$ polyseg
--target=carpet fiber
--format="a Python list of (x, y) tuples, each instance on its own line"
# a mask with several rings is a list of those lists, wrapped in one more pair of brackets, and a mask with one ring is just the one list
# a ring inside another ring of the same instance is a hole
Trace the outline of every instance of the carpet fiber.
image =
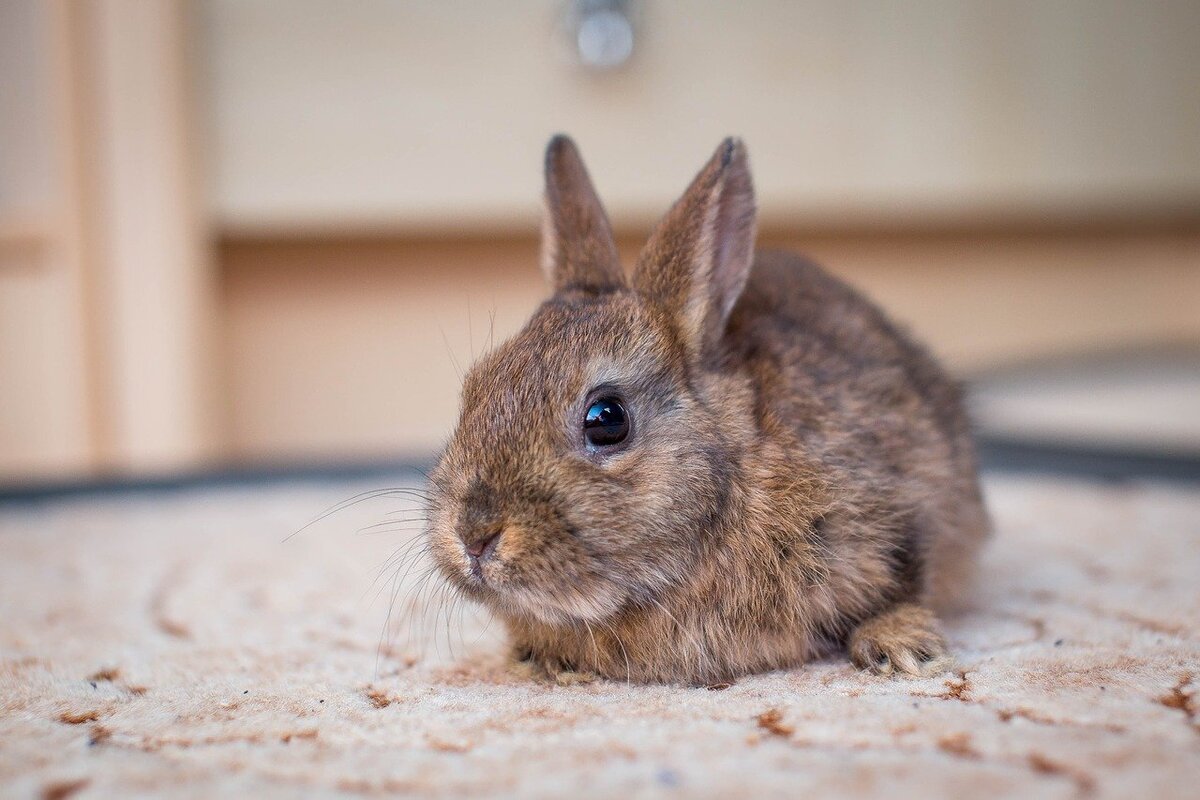
[(299, 484), (30, 502), (0, 507), (0, 795), (59, 797), (145, 793), (185, 796), (406, 793), (439, 795), (608, 796), (863, 796), (1196, 797), (1200, 770), (1200, 488), (1147, 484), (1108, 486), (1043, 478), (990, 476), (985, 484), (998, 531), (986, 555), (975, 608), (946, 626), (960, 669), (923, 681), (869, 677), (839, 658), (713, 687), (535, 684), (504, 664), (501, 639), (484, 614), (445, 598), (415, 561), (399, 585), (383, 564), (415, 536), (412, 505), (394, 496), (369, 497), (282, 541), (322, 509), (369, 486)]

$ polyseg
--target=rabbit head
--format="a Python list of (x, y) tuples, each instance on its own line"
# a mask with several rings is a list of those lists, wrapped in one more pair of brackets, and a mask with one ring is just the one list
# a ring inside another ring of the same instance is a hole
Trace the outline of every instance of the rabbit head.
[(542, 264), (553, 293), (518, 334), (480, 359), (466, 374), (457, 428), (431, 476), (430, 547), (440, 571), (460, 590), (504, 615), (555, 624), (605, 620), (627, 605), (649, 602), (667, 587), (685, 582), (733, 508), (741, 477), (740, 455), (753, 427), (753, 392), (722, 374), (724, 326), (747, 278), (753, 256), (756, 211), (746, 151), (738, 140), (726, 140), (659, 224), (628, 277), (621, 266), (611, 227), (573, 141), (558, 135), (547, 148)]

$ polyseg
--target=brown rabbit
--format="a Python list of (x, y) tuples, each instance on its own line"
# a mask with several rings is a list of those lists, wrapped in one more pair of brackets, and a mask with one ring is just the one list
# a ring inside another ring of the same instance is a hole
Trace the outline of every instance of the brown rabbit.
[(882, 673), (923, 674), (946, 667), (946, 646), (931, 608), (963, 590), (988, 525), (977, 481), (975, 456), (959, 390), (931, 358), (866, 299), (810, 262), (787, 254), (754, 254), (755, 203), (745, 147), (728, 138), (657, 227), (629, 277), (622, 269), (608, 220), (572, 140), (559, 135), (547, 147), (543, 265), (554, 291), (520, 333), (482, 358), (465, 377), (459, 426), (431, 476), (430, 545), (435, 561), (451, 584), (488, 607), (506, 624), (516, 655), (558, 677), (573, 672), (639, 681), (706, 683), (797, 664), (843, 645), (856, 665)]

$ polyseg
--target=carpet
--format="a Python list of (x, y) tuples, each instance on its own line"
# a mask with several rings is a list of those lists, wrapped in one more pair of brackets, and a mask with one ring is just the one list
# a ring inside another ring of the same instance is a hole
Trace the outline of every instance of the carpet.
[(55, 798), (147, 794), (184, 797), (407, 794), (437, 796), (841, 797), (1197, 797), (1200, 783), (1200, 487), (1151, 483), (1110, 485), (1032, 476), (989, 475), (984, 483), (996, 525), (973, 608), (946, 626), (959, 668), (925, 680), (868, 677), (840, 658), (711, 687), (635, 686), (613, 681), (567, 686), (537, 684), (504, 663), (501, 637), (484, 613), (446, 597), (421, 562), (402, 558), (418, 534), (412, 505), (396, 495), (367, 496), (283, 541), (322, 509), (371, 486), (300, 483), (82, 497), (0, 505), (0, 795)]

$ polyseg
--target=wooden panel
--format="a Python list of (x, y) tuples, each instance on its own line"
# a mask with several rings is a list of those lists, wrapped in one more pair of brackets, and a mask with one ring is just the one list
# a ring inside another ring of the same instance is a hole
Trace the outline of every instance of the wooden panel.
[(79, 473), (90, 466), (91, 452), (81, 347), (81, 321), (77, 313), (78, 288), (72, 273), (60, 264), (46, 264), (45, 254), (36, 249), (0, 249), (0, 480)]
[(62, 4), (23, 0), (0, 4), (0, 75), (4, 75), (0, 99), (0, 480), (37, 478), (84, 472), (94, 463), (82, 310), (84, 293), (68, 177), (71, 134), (69, 57)]
[(456, 414), (460, 370), (495, 337), (504, 338), (517, 329), (543, 290), (532, 241), (511, 242), (363, 241), (225, 245), (222, 254), (228, 373), (235, 456), (246, 458), (380, 457), (428, 453), (437, 447)]
[(0, 95), (0, 264), (0, 479), (26, 479), (111, 470), (154, 471), (195, 465), (223, 448), (215, 411), (209, 341), (214, 333), (213, 274), (205, 252), (206, 231), (194, 189), (198, 162), (189, 144), (184, 5), (178, 0), (131, 4), (116, 0), (40, 3), (17, 0), (0, 5), (0, 65), (8, 81)]
[[(435, 452), (456, 418), (460, 368), (485, 347), (494, 313), (494, 335), (500, 339), (515, 331), (545, 294), (532, 238), (485, 240), (231, 241), (222, 248), (235, 451), (242, 458), (384, 457)], [(964, 374), (1000, 364), (1051, 355), (1159, 342), (1200, 342), (1200, 232), (1115, 234), (973, 234), (803, 238), (776, 234), (764, 244), (806, 251), (871, 294)], [(639, 243), (631, 238), (622, 247), (628, 257)]]
[(43, 217), (53, 209), (56, 201), (55, 115), (54, 98), (55, 66), (53, 62), (52, 31), (53, 16), (51, 4), (35, 0), (8, 0), (0, 6), (0, 73), (3, 77), (3, 89), (0, 93), (0, 231), (18, 229), (17, 221)]
[(83, 118), (80, 151), (91, 292), (88, 307), (97, 411), (98, 458), (109, 469), (147, 472), (194, 466), (221, 450), (211, 342), (215, 334), (215, 289), (197, 188), (201, 166), (192, 146), (185, 7), (180, 1), (129, 4), (118, 0), (97, 0), (72, 6)]
[(954, 368), (967, 373), (999, 365), (1078, 352), (1090, 352), (1175, 341), (1200, 341), (1200, 231), (1144, 233), (1096, 233), (889, 235), (861, 238), (786, 238), (781, 241), (787, 248), (807, 252), (869, 293), (932, 345)]
[(552, 131), (576, 133), (619, 225), (640, 226), (657, 217), (724, 135), (735, 133), (748, 139), (766, 221), (782, 227), (911, 222), (1077, 219), (1096, 215), (1200, 215), (1200, 2), (1179, 0), (1144, 3), (1131, 0), (968, 0), (763, 2), (755, 4), (654, 0), (638, 3), (641, 25), (634, 60), (624, 72), (594, 76), (565, 61), (556, 22), (563, 3), (529, 0), (505, 3), (300, 0), (202, 0), (199, 11), (214, 175), (211, 203), (224, 229), (260, 232), (362, 229), (397, 231), (510, 229), (536, 220), (541, 149)]

